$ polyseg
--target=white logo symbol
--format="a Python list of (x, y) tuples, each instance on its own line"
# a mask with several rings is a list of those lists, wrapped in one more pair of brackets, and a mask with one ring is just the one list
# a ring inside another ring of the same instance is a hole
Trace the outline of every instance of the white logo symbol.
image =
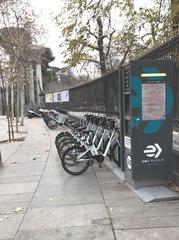
[(149, 145), (146, 147), (146, 151), (145, 149), (144, 152), (146, 155), (146, 156), (151, 157), (158, 158), (162, 152), (162, 150), (160, 146), (158, 146), (160, 145), (156, 143), (153, 145)]
[(131, 170), (132, 167), (131, 162), (131, 158), (129, 154), (127, 157), (127, 165), (129, 170)]

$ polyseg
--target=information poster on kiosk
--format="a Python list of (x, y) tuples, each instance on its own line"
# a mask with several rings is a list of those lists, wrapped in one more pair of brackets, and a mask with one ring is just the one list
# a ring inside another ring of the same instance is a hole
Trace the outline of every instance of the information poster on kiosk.
[(164, 83), (145, 83), (147, 84), (142, 84), (142, 120), (145, 121), (152, 120), (156, 120), (165, 119), (166, 117), (166, 84)]

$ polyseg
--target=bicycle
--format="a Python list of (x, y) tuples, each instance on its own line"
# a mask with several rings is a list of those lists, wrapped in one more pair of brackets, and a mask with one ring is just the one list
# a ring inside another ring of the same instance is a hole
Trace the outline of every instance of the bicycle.
[[(101, 136), (97, 145), (96, 147), (94, 143), (94, 142), (90, 145), (86, 143), (81, 146), (76, 144), (66, 149), (61, 160), (63, 169), (68, 173), (72, 175), (80, 175), (86, 171), (89, 167), (93, 165), (95, 159), (99, 163), (99, 167), (102, 167), (102, 162), (103, 162), (105, 157), (106, 157), (109, 150), (112, 145), (116, 147), (117, 145), (120, 149), (120, 143), (117, 136), (117, 139), (115, 135), (117, 129), (119, 128), (115, 128), (115, 124), (113, 120), (110, 120), (110, 122), (108, 122), (108, 127), (103, 132)], [(101, 149), (103, 141), (107, 136), (108, 141), (104, 150)], [(112, 151), (115, 149), (111, 150)]]

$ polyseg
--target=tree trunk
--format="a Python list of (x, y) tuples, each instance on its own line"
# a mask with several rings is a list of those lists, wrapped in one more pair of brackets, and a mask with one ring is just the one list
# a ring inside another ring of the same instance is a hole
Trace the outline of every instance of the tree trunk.
[(40, 80), (41, 82), (39, 71), (39, 64), (37, 64), (36, 67), (36, 95), (37, 99), (36, 97), (37, 101), (37, 104), (39, 107), (40, 103)]
[(25, 125), (24, 124), (24, 104), (25, 102), (24, 99), (25, 101), (24, 88), (20, 90), (20, 101), (21, 105), (20, 103), (21, 111), (21, 126)]
[(5, 88), (6, 94), (6, 104), (8, 107), (9, 103), (9, 89), (8, 84)]
[(29, 105), (30, 109), (33, 109), (35, 105), (35, 93), (34, 84), (33, 69), (31, 64), (29, 67)]
[(12, 82), (11, 89), (11, 115), (13, 121), (14, 118), (14, 87)]
[(19, 110), (20, 112), (20, 92), (18, 84), (17, 85), (17, 92), (16, 107), (16, 132), (18, 132), (18, 125), (20, 113)]
[(11, 86), (10, 85), (11, 93), (11, 111), (9, 111), (9, 118), (10, 126), (11, 136), (14, 143), (14, 133), (13, 124), (12, 120), (14, 119), (14, 93), (13, 82)]
[(102, 22), (100, 17), (97, 18), (98, 30), (99, 37), (98, 42), (99, 53), (100, 63), (100, 69), (102, 74), (106, 73), (107, 71), (106, 64), (106, 60), (104, 50), (104, 43), (103, 38), (104, 40), (103, 31), (103, 27)]
[(10, 125), (11, 137), (13, 138), (11, 138), (13, 141), (14, 143), (14, 130), (13, 125), (12, 118), (11, 114), (13, 113), (9, 114), (9, 121)]
[(151, 32), (153, 44), (155, 47), (156, 41), (156, 36), (154, 24), (151, 24)]
[(9, 88), (5, 88), (5, 86), (3, 74), (1, 63), (0, 61), (0, 71), (2, 83), (2, 87), (3, 91), (1, 92), (3, 92), (5, 104), (6, 114), (8, 125), (8, 134), (9, 142), (11, 142), (11, 135), (10, 124), (9, 113), (9, 109), (7, 99), (8, 94), (7, 93), (7, 89)]

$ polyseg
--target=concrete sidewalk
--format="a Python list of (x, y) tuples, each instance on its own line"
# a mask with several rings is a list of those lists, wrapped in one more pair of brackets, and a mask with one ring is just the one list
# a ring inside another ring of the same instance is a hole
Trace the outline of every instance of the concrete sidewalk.
[[(6, 116), (0, 116), (0, 143), (4, 143), (8, 142), (9, 138), (8, 137), (8, 124)], [(16, 141), (20, 141), (24, 140), (27, 134), (27, 130), (25, 125), (23, 126), (22, 127), (19, 123), (18, 126), (18, 133), (16, 133), (16, 124), (15, 120), (12, 121), (14, 132), (14, 140)]]
[(18, 125), (19, 131), (17, 134), (15, 131), (15, 120), (13, 121), (14, 133), (14, 139), (15, 141), (9, 145), (8, 140), (9, 142), (8, 133), (8, 127), (7, 120), (6, 116), (0, 116), (0, 150), (2, 161), (2, 162), (6, 162), (9, 158), (10, 156), (14, 154), (19, 147), (20, 145), (21, 147), (21, 141), (23, 141), (27, 135), (27, 129), (26, 125), (24, 126), (19, 126)]
[(54, 139), (60, 129), (53, 131), (48, 130), (41, 119), (27, 119), (28, 134), (25, 140), (19, 144), (14, 154), (10, 155), (0, 172), (0, 240), (95, 240), (175, 240), (179, 240), (179, 201), (175, 201), (145, 204), (138, 199), (135, 193), (124, 184), (119, 182), (119, 178), (115, 175), (105, 166), (102, 169), (95, 165), (82, 175), (74, 177), (69, 175), (63, 170), (54, 145)]

